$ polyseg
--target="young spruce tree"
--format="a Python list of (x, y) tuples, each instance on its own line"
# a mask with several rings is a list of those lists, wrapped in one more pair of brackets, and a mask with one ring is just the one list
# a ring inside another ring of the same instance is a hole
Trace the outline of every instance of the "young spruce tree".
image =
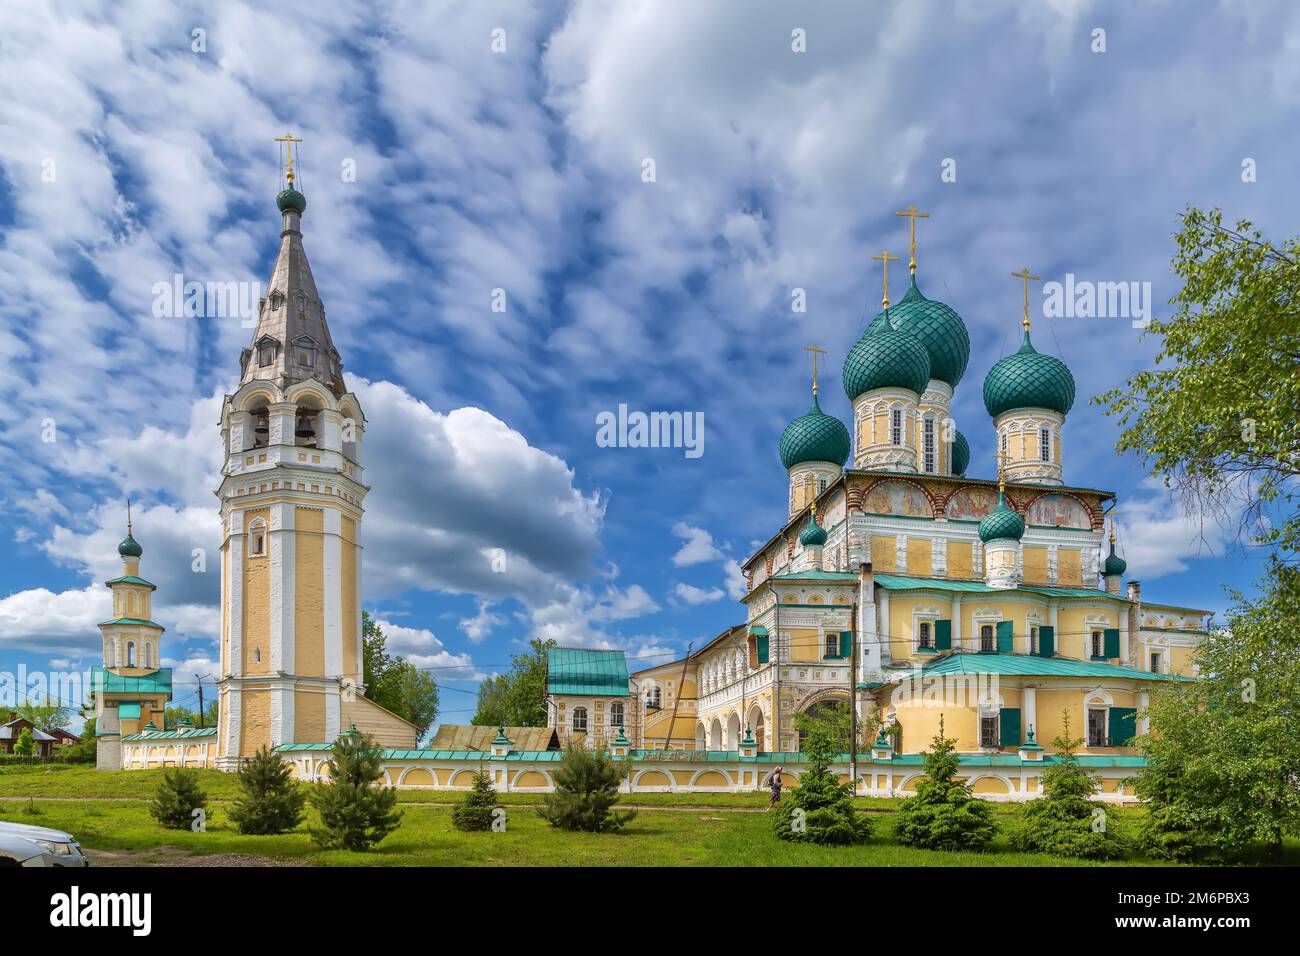
[(200, 788), (198, 774), (191, 770), (176, 768), (165, 773), (163, 782), (159, 786), (149, 809), (150, 815), (163, 826), (172, 829), (191, 829), (194, 819), (194, 810), (206, 808), (207, 796)]
[(905, 799), (898, 810), (895, 834), (900, 843), (918, 848), (954, 851), (982, 849), (995, 835), (997, 828), (992, 818), (992, 805), (973, 796), (968, 785), (957, 779), (959, 761), (955, 751), (955, 740), (944, 737), (944, 724), (941, 716), (939, 731), (924, 759), (926, 775), (918, 784), (916, 795)]
[(773, 812), (773, 829), (781, 839), (827, 845), (847, 845), (865, 842), (871, 834), (872, 824), (868, 818), (855, 812), (850, 784), (840, 782), (830, 767), (838, 752), (836, 745), (841, 739), (829, 721), (815, 721), (808, 724), (803, 750), (810, 764), (794, 787), (788, 789)]
[(498, 805), (498, 795), (487, 773), (481, 769), (474, 776), (473, 787), (452, 811), (452, 821), (455, 828), (464, 831), (483, 831), (491, 829), (493, 821), (493, 814)]
[(560, 829), (593, 832), (608, 832), (620, 830), (635, 816), (635, 811), (618, 812), (611, 809), (619, 800), (618, 787), (626, 772), (624, 767), (605, 750), (591, 751), (570, 742), (555, 774), (555, 791), (544, 797), (544, 807), (537, 812), (553, 826)]
[(291, 765), (264, 745), (251, 759), (245, 762), (238, 772), (242, 793), (230, 810), (229, 815), (239, 833), (247, 835), (266, 835), (282, 833), (295, 828), (302, 820), (306, 795), (293, 779)]
[(355, 726), (335, 739), (329, 763), (332, 779), (310, 795), (311, 803), (319, 813), (321, 825), (310, 830), (313, 840), (322, 848), (364, 851), (381, 840), (399, 825), (402, 815), (395, 807), (397, 795), (395, 789), (376, 785), (382, 777), (382, 752), (371, 737), (358, 731)]

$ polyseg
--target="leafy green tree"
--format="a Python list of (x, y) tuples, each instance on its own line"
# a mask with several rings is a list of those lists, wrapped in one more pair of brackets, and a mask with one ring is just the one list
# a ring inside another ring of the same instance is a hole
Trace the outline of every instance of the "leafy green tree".
[(1190, 208), (1183, 214), (1172, 268), (1183, 280), (1171, 318), (1151, 321), (1150, 332), (1161, 339), (1155, 369), (1138, 372), (1126, 384), (1094, 398), (1125, 427), (1117, 444), (1118, 451), (1137, 451), (1155, 476), (1176, 489), (1192, 514), (1221, 521), (1242, 505), (1240, 533), (1274, 546), (1292, 564), (1300, 554), (1300, 428), (1300, 376), (1294, 373), (1300, 362), (1300, 238), (1276, 246), (1245, 220), (1232, 229), (1222, 226), (1222, 211)]
[(31, 701), (18, 705), (14, 710), (18, 718), (29, 720), (37, 730), (47, 732), (64, 726), (73, 718), (73, 710), (56, 702), (47, 696), (41, 704)]
[(400, 656), (389, 654), (386, 647), (386, 637), (382, 629), (367, 612), (363, 611), (362, 631), (363, 657), (363, 677), (368, 699), (414, 724), (418, 729), (418, 736), (423, 737), (435, 720), (439, 705), (439, 694), (435, 679)]
[(380, 841), (399, 825), (402, 815), (396, 808), (396, 789), (376, 785), (383, 776), (382, 753), (372, 738), (353, 727), (334, 741), (328, 766), (332, 775), (331, 780), (311, 793), (310, 800), (320, 817), (320, 826), (310, 830), (314, 842), (323, 848), (364, 851)]
[[(800, 750), (807, 750), (806, 742), (816, 729), (826, 733), (832, 737), (832, 750), (835, 755), (849, 753), (849, 742), (852, 736), (852, 715), (847, 701), (836, 700), (823, 703), (814, 710), (796, 713), (794, 719), (796, 728), (801, 736)], [(875, 738), (880, 722), (880, 718), (872, 713), (859, 720), (857, 731), (857, 750), (860, 755), (869, 749), (869, 741)]]
[(1201, 679), (1167, 686), (1153, 693), (1149, 708), (1150, 732), (1138, 741), (1148, 760), (1137, 780), (1137, 793), (1146, 801), (1148, 812), (1139, 841), (1149, 856), (1207, 862), (1225, 859), (1259, 848), (1274, 856), (1281, 853), (1284, 837), (1300, 833), (1300, 702), (1300, 568), (1274, 562), (1260, 584), (1260, 595), (1249, 599), (1235, 590), (1226, 628), (1212, 630), (1196, 650)]
[(198, 711), (183, 705), (174, 705), (165, 707), (165, 721), (168, 728), (175, 728), (183, 721), (187, 720), (196, 727), (216, 727), (218, 722), (218, 705), (216, 701), (211, 701), (206, 706), (201, 720)]
[(97, 743), (96, 732), (97, 718), (92, 716), (85, 719), (80, 734), (80, 741), (65, 747), (63, 753), (68, 756), (86, 759), (92, 761), (97, 757)]
[(166, 771), (149, 808), (150, 815), (163, 826), (172, 829), (191, 829), (194, 819), (194, 811), (206, 807), (207, 797), (200, 787), (197, 772), (182, 768)]
[(611, 756), (607, 750), (592, 750), (570, 743), (554, 775), (555, 790), (544, 797), (544, 806), (538, 812), (553, 827), (566, 830), (592, 832), (610, 832), (620, 830), (635, 816), (635, 811), (615, 811), (611, 808), (619, 801), (619, 785), (626, 774), (626, 767)]
[(243, 763), (238, 774), (242, 793), (230, 809), (229, 815), (239, 833), (247, 835), (265, 835), (282, 833), (295, 828), (302, 821), (306, 795), (293, 778), (291, 765), (263, 744), (254, 756)]
[(1052, 743), (1057, 752), (1053, 761), (1044, 768), (1041, 776), (1043, 795), (1024, 806), (1024, 825), (1010, 836), (1015, 849), (1027, 852), (1041, 852), (1070, 857), (1092, 859), (1110, 859), (1120, 855), (1123, 849), (1109, 827), (1105, 807), (1099, 802), (1089, 799), (1096, 793), (1096, 784), (1092, 777), (1079, 763), (1076, 751), (1084, 741), (1070, 736), (1069, 714), (1067, 709), (1063, 714), (1063, 731)]
[(557, 645), (554, 640), (533, 639), (530, 643), (530, 653), (513, 655), (511, 669), (508, 673), (489, 678), (480, 685), (477, 711), (471, 723), (477, 725), (527, 727), (547, 726), (547, 715), (545, 707), (546, 685), (546, 650)]
[(800, 777), (797, 785), (787, 790), (773, 812), (773, 829), (781, 839), (827, 845), (846, 845), (865, 842), (873, 830), (870, 819), (855, 813), (850, 783), (841, 784), (831, 768), (848, 733), (848, 727), (838, 727), (834, 720), (813, 720), (808, 723), (803, 748), (809, 766)]
[(14, 755), (21, 757), (32, 757), (35, 752), (35, 744), (33, 735), (30, 728), (24, 727), (20, 733), (14, 745)]
[(492, 828), (494, 812), (499, 804), (498, 795), (487, 773), (481, 769), (474, 775), (473, 787), (452, 811), (452, 821), (455, 828), (464, 831), (483, 831)]
[(990, 804), (973, 796), (968, 785), (958, 778), (959, 761), (955, 751), (955, 740), (945, 737), (942, 716), (939, 731), (933, 739), (932, 748), (923, 756), (926, 775), (918, 784), (916, 794), (903, 800), (896, 817), (895, 836), (901, 844), (920, 848), (953, 851), (982, 849), (997, 832)]

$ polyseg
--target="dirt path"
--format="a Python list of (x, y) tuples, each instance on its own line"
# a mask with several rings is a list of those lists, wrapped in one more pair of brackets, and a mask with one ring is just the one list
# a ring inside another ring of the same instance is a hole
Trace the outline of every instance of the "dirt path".
[(132, 851), (110, 851), (85, 848), (84, 851), (91, 865), (97, 867), (125, 867), (148, 866), (175, 867), (289, 867), (310, 865), (304, 860), (297, 858), (285, 858), (240, 854), (218, 854), (198, 855), (174, 846), (164, 845), (144, 850)]
[[(620, 808), (650, 811), (677, 811), (697, 813), (717, 812), (722, 813), (762, 813), (767, 811), (767, 806), (724, 806), (619, 803)], [(117, 802), (148, 803), (149, 798), (125, 797), (54, 797), (0, 796), (0, 803), (26, 803), (30, 798), (40, 802), (56, 803)], [(403, 808), (446, 808), (456, 805), (450, 802), (414, 801), (408, 802), (399, 800), (398, 804)], [(508, 803), (502, 805), (509, 807), (541, 807), (543, 803)], [(218, 804), (233, 802), (229, 799), (215, 798), (207, 802)]]

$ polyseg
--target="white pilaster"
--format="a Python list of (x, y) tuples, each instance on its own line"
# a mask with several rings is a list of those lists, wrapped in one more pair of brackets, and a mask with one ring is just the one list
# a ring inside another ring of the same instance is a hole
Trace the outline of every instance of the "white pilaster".
[(324, 575), (324, 629), (325, 675), (332, 678), (345, 678), (360, 682), (361, 674), (349, 673), (352, 668), (345, 668), (342, 655), (341, 608), (342, 604), (341, 567), (341, 515), (336, 509), (328, 507), (324, 509), (323, 571)]

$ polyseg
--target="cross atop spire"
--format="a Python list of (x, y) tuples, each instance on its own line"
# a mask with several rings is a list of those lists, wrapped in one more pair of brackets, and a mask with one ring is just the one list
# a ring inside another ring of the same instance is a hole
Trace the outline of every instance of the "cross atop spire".
[(888, 282), (888, 265), (890, 261), (898, 261), (898, 257), (890, 255), (887, 250), (883, 250), (880, 254), (870, 257), (874, 261), (881, 261), (883, 265), (883, 285), (882, 308), (886, 310), (890, 307), (890, 302), (888, 294), (889, 283)]
[(818, 392), (817, 367), (817, 359), (819, 354), (824, 355), (829, 354), (823, 349), (812, 343), (811, 345), (803, 347), (803, 350), (812, 354), (812, 392), (815, 397)]
[(127, 513), (127, 524), (128, 536), (132, 536), (131, 501), (129, 497), (126, 499)]
[(291, 189), (295, 178), (293, 147), (295, 143), (301, 143), (303, 138), (295, 137), (287, 131), (283, 136), (274, 138), (274, 141), (287, 145), (287, 156), (285, 159), (285, 177)]
[(1020, 272), (1012, 273), (1012, 277), (1018, 278), (1022, 280), (1024, 284), (1024, 302), (1023, 327), (1026, 334), (1030, 329), (1029, 311), (1029, 282), (1041, 280), (1040, 276), (1030, 274), (1028, 267), (1026, 265)]
[(918, 212), (914, 205), (909, 205), (906, 210), (894, 213), (897, 216), (910, 218), (909, 269), (910, 274), (915, 275), (917, 267), (916, 254), (916, 219), (921, 218), (928, 218), (930, 214)]

